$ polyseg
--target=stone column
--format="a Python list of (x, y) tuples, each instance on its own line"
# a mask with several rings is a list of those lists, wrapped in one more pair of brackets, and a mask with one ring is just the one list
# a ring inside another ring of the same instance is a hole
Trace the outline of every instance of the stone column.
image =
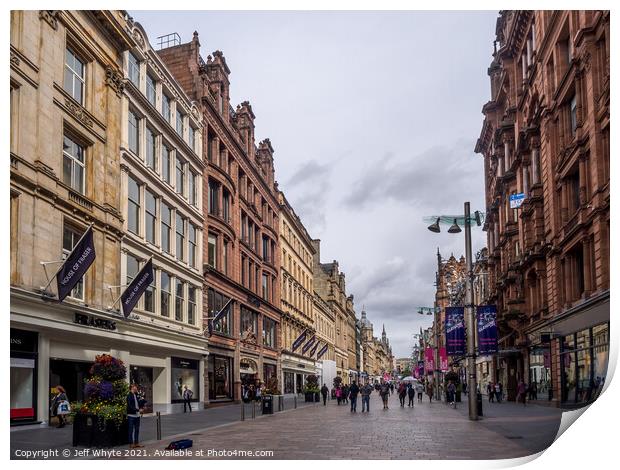
[(539, 149), (536, 147), (534, 147), (531, 152), (532, 167), (532, 171), (533, 175), (532, 184), (540, 184), (540, 171), (539, 164), (540, 166), (539, 155)]
[(50, 341), (49, 337), (39, 332), (38, 343), (38, 359), (37, 388), (37, 419), (43, 423), (47, 423), (49, 419), (50, 399), (50, 384), (49, 380), (50, 374)]
[(529, 166), (525, 164), (522, 168), (522, 189), (526, 196), (526, 198), (529, 194)]

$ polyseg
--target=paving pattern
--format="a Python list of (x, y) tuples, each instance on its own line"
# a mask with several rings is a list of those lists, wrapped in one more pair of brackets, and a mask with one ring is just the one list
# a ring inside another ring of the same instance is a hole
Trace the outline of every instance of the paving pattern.
[[(361, 413), (361, 403), (357, 413), (351, 413), (347, 405), (337, 406), (333, 400), (326, 406), (316, 405), (181, 435), (193, 439), (194, 443), (191, 453), (177, 453), (169, 458), (198, 458), (325, 459), (497, 459), (521, 457), (544, 450), (554, 439), (561, 420), (561, 410), (539, 406), (524, 406), (511, 403), (485, 405), (485, 418), (475, 423), (468, 420), (466, 403), (460, 403), (456, 410), (443, 403), (416, 403), (415, 408), (401, 408), (395, 395), (391, 397), (389, 410), (383, 410), (379, 397), (375, 394), (371, 399), (371, 413)], [(161, 453), (168, 441), (149, 442), (138, 457), (162, 457)], [(269, 451), (269, 455), (255, 453)]]

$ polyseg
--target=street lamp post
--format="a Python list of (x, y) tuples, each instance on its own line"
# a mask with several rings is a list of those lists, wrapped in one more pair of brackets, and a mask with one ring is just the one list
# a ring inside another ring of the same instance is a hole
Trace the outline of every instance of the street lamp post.
[[(475, 317), (473, 297), (473, 280), (472, 257), (471, 225), (470, 202), (464, 202), (464, 211), (465, 245), (466, 273), (465, 308), (465, 316), (467, 336), (467, 369), (468, 379), (467, 384), (468, 394), (469, 416), (469, 420), (478, 420), (477, 401), (477, 391), (475, 367)], [(454, 222), (448, 231), (450, 233), (457, 233), (461, 231), (457, 223), (457, 217), (449, 217), (445, 216), (444, 218)], [(437, 220), (432, 225), (428, 227), (431, 232), (440, 233), (439, 223), (443, 217), (432, 217)], [(475, 218), (477, 225), (481, 225), (481, 214), (476, 211)]]

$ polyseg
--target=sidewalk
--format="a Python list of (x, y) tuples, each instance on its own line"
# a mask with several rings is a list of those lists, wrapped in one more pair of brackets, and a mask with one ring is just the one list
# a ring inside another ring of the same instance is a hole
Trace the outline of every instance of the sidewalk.
[[(161, 415), (161, 421), (162, 439), (182, 433), (190, 433), (194, 431), (241, 421), (241, 404), (229, 404), (201, 410), (197, 410), (191, 413), (180, 413)], [(15, 450), (25, 450), (72, 449), (72, 433), (73, 429), (71, 425), (61, 429), (42, 425), (11, 428), (10, 437), (11, 458), (15, 460)], [(140, 441), (150, 441), (156, 439), (156, 416), (142, 417), (140, 431)], [(294, 397), (284, 398), (284, 410), (290, 410), (294, 408)], [(252, 421), (251, 404), (245, 404), (245, 421)], [(298, 408), (312, 406), (312, 403), (305, 403), (302, 396), (296, 400)], [(261, 414), (260, 404), (255, 402), (256, 409), (255, 416), (260, 418)], [(275, 415), (277, 413), (277, 400), (274, 404)]]

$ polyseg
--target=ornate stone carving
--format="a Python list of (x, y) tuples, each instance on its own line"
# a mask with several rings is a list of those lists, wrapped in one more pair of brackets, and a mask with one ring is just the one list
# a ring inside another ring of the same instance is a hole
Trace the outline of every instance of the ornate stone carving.
[(20, 60), (18, 56), (12, 51), (10, 53), (10, 62), (11, 66), (19, 66), (20, 64)]
[(65, 105), (68, 109), (71, 114), (77, 119), (86, 125), (92, 128), (93, 126), (93, 120), (89, 117), (84, 109), (69, 98), (65, 98)]
[(119, 71), (114, 69), (111, 67), (106, 67), (106, 78), (105, 83), (109, 86), (116, 92), (117, 96), (121, 97), (123, 93), (125, 85), (123, 75)]
[(56, 10), (40, 10), (39, 14), (39, 18), (46, 21), (54, 30), (56, 30), (58, 26), (58, 22), (57, 17), (58, 11)]
[(141, 34), (135, 27), (132, 32), (132, 36), (135, 41), (137, 42), (141, 49), (144, 49), (145, 45), (145, 43), (144, 39)]

